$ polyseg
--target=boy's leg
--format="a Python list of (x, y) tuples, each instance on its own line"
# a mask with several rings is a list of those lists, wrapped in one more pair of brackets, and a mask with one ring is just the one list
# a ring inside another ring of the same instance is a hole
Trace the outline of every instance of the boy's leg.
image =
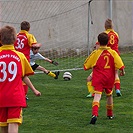
[(88, 92), (89, 94), (85, 97), (89, 98), (94, 96), (94, 89), (92, 85), (92, 72), (87, 78), (87, 84)]
[(12, 107), (8, 109), (8, 117), (7, 121), (8, 125), (8, 133), (18, 133), (18, 128), (21, 123), (22, 125), (22, 108), (20, 107)]
[(58, 79), (59, 73), (59, 71), (58, 71), (54, 73), (50, 71), (39, 65), (36, 69), (37, 70), (43, 71), (43, 72), (52, 77), (56, 79)]
[(114, 84), (117, 97), (118, 96), (122, 96), (122, 95), (120, 91), (120, 80), (118, 74), (118, 70), (116, 70), (115, 73), (115, 83)]
[(101, 98), (101, 94), (102, 94), (100, 91), (99, 93), (95, 93), (94, 98), (92, 104), (92, 118), (90, 122), (90, 124), (95, 124), (98, 116), (98, 111), (100, 106), (100, 102), (99, 104)]
[(25, 83), (23, 86), (24, 87), (25, 97), (27, 95), (28, 91), (28, 87)]
[(23, 84), (25, 95), (26, 100), (30, 99), (27, 97), (28, 90), (28, 87), (25, 83)]
[(87, 81), (87, 86), (89, 94), (86, 96), (87, 98), (95, 96), (94, 95), (94, 89), (92, 85), (92, 82), (90, 80), (88, 83)]
[(114, 118), (113, 117), (113, 98), (112, 94), (113, 92), (112, 88), (107, 88), (109, 89), (105, 89), (105, 90), (107, 97), (106, 107), (107, 111), (107, 117), (110, 119)]
[(106, 106), (107, 112), (107, 117), (110, 119), (114, 118), (113, 117), (113, 99), (112, 95), (108, 95), (110, 96), (107, 96), (107, 102)]
[(0, 108), (0, 133), (8, 133), (8, 127), (7, 120), (7, 116), (8, 108)]
[(48, 75), (55, 78), (55, 79), (59, 79), (58, 78), (60, 72), (59, 71), (55, 72), (52, 72), (50, 71), (46, 74)]
[(8, 126), (8, 133), (18, 133), (18, 125), (19, 127), (18, 123), (9, 123)]
[(0, 133), (8, 133), (8, 126), (3, 126), (5, 127), (1, 127), (1, 132)]

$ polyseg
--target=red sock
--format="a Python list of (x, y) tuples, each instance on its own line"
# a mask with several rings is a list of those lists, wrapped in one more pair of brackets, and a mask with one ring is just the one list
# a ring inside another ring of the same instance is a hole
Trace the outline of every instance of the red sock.
[(93, 102), (92, 105), (92, 115), (98, 116), (99, 103), (100, 102)]
[(116, 89), (120, 90), (120, 80), (118, 79), (116, 79), (114, 84), (115, 88), (116, 91)]
[(120, 83), (115, 83), (115, 91), (116, 89), (120, 90)]
[(111, 105), (106, 105), (107, 112), (107, 116), (113, 116), (113, 104)]

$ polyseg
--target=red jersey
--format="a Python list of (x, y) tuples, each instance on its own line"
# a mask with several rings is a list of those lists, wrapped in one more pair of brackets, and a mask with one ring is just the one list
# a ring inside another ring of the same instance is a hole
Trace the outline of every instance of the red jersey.
[(92, 68), (93, 68), (92, 83), (92, 84), (94, 87), (98, 86), (102, 86), (102, 88), (112, 88), (114, 84), (115, 76), (115, 70), (118, 69), (123, 69), (124, 67), (124, 65), (120, 57), (116, 52), (117, 51), (112, 50), (110, 47), (104, 46), (99, 46), (101, 47), (97, 50), (93, 51), (90, 55), (86, 60), (84, 64), (84, 70), (88, 70)]
[(25, 95), (23, 86), (22, 82), (22, 78), (27, 75), (27, 76), (33, 74), (35, 74), (34, 73), (29, 63), (26, 58), (22, 53), (18, 52), (14, 49), (13, 45), (4, 45), (0, 47), (0, 107), (18, 107), (16, 106), (22, 107), (26, 107)]
[(32, 34), (30, 34), (26, 31), (25, 30), (21, 30), (20, 33), (18, 33), (16, 42), (14, 44), (16, 50), (23, 53), (26, 57), (29, 62), (30, 60), (30, 49), (32, 45), (37, 43), (36, 39), (35, 38)]
[(118, 49), (119, 37), (117, 33), (112, 29), (107, 29), (105, 32), (107, 35), (108, 33), (109, 41), (107, 45), (109, 47), (114, 50), (120, 55), (120, 53)]

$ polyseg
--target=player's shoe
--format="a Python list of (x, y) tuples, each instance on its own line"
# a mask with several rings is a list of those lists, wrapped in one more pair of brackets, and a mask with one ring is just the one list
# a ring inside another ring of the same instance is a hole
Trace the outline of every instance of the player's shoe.
[(90, 98), (94, 97), (94, 92), (92, 95), (91, 93), (89, 94), (85, 97)]
[(108, 119), (112, 120), (114, 117), (115, 116), (108, 116), (107, 115)]
[(91, 124), (95, 124), (97, 120), (97, 116), (93, 115), (95, 116), (92, 116), (90, 123)]
[(60, 73), (59, 71), (53, 73), (56, 75), (55, 79), (58, 79), (58, 77)]
[(116, 94), (119, 98), (120, 95), (121, 97), (122, 95), (119, 89), (116, 89)]
[(28, 100), (30, 99), (28, 98), (26, 94), (25, 99)]

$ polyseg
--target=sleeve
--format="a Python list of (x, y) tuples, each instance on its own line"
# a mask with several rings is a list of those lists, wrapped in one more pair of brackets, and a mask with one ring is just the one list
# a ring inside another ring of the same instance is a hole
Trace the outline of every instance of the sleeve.
[(84, 70), (88, 70), (92, 68), (94, 66), (95, 62), (94, 58), (95, 60), (94, 56), (96, 51), (95, 49), (88, 57), (85, 61), (83, 67), (84, 65)]
[(32, 45), (37, 43), (37, 41), (35, 37), (33, 36), (35, 35), (29, 34), (28, 37), (29, 46), (31, 47)]
[(32, 75), (34, 74), (34, 72), (31, 67), (30, 64), (24, 55), (24, 54), (19, 52), (18, 54), (20, 58), (22, 67), (22, 77)]
[(42, 59), (43, 60), (44, 59), (45, 61), (45, 57), (39, 53), (37, 53), (38, 59)]
[(32, 67), (35, 63), (34, 59), (34, 55), (31, 49), (30, 51), (30, 64)]
[(24, 56), (23, 62), (24, 62), (22, 66), (23, 66), (22, 70), (23, 68), (23, 76), (27, 76), (35, 74), (34, 73), (34, 72), (31, 67), (30, 64), (26, 58)]

